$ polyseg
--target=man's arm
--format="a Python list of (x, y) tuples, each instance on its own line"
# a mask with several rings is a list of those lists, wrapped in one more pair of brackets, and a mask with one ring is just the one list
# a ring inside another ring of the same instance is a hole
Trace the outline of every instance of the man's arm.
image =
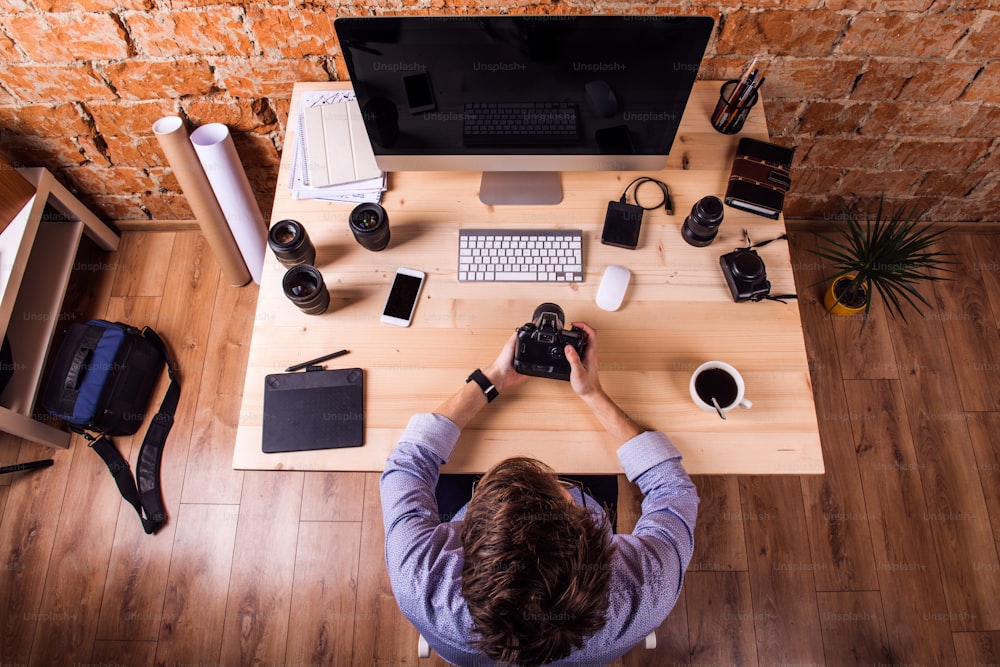
[(573, 346), (567, 345), (564, 352), (571, 367), (571, 384), (574, 390), (593, 413), (618, 446), (645, 431), (620, 408), (614, 402), (605, 392), (600, 383), (598, 375), (597, 344), (597, 334), (593, 328), (581, 321), (572, 324), (582, 329), (589, 337), (582, 361)]
[[(467, 382), (463, 387), (437, 407), (434, 412), (449, 419), (462, 430), (488, 402), (480, 387), (474, 382)], [(482, 369), (483, 373), (501, 394), (510, 387), (523, 381), (527, 377), (516, 372), (513, 367), (514, 350), (517, 340), (516, 331), (508, 339), (497, 358), (488, 366)]]

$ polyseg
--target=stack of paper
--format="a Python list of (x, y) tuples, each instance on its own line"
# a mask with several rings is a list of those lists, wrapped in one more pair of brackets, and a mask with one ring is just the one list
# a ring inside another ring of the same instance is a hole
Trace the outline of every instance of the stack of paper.
[(289, 187), (295, 199), (320, 199), (345, 202), (379, 202), (386, 185), (385, 175), (378, 169), (353, 91), (305, 92), (301, 98), (299, 113), (299, 133), (294, 149)]

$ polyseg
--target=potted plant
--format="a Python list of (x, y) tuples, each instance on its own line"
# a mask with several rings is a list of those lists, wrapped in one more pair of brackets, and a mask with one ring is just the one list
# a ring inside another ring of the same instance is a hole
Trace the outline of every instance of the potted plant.
[(846, 225), (838, 239), (819, 234), (826, 245), (813, 253), (830, 262), (833, 272), (822, 279), (829, 282), (824, 304), (831, 314), (842, 315), (863, 314), (862, 329), (867, 320), (875, 292), (882, 297), (891, 316), (899, 316), (905, 321), (902, 305), (904, 300), (920, 312), (918, 302), (929, 307), (929, 303), (914, 286), (922, 280), (938, 280), (951, 278), (933, 270), (950, 271), (954, 262), (947, 258), (951, 253), (934, 250), (933, 246), (948, 229), (932, 230), (930, 224), (918, 225), (923, 213), (915, 207), (887, 210), (883, 196), (873, 217), (870, 208), (866, 210), (864, 224), (845, 204), (843, 208)]

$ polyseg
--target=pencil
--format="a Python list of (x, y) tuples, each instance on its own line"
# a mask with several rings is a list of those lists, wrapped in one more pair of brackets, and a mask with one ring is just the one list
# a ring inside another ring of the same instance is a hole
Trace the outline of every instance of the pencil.
[(285, 372), (291, 372), (295, 371), (347, 354), (348, 350), (345, 349), (314, 359), (298, 364), (296, 364), (285, 369)]

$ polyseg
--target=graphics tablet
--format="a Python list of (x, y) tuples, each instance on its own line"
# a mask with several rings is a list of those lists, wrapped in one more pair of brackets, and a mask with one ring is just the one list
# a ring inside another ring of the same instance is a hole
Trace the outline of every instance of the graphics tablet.
[(262, 452), (269, 453), (363, 446), (364, 423), (363, 404), (363, 371), (359, 368), (275, 374), (265, 376)]

